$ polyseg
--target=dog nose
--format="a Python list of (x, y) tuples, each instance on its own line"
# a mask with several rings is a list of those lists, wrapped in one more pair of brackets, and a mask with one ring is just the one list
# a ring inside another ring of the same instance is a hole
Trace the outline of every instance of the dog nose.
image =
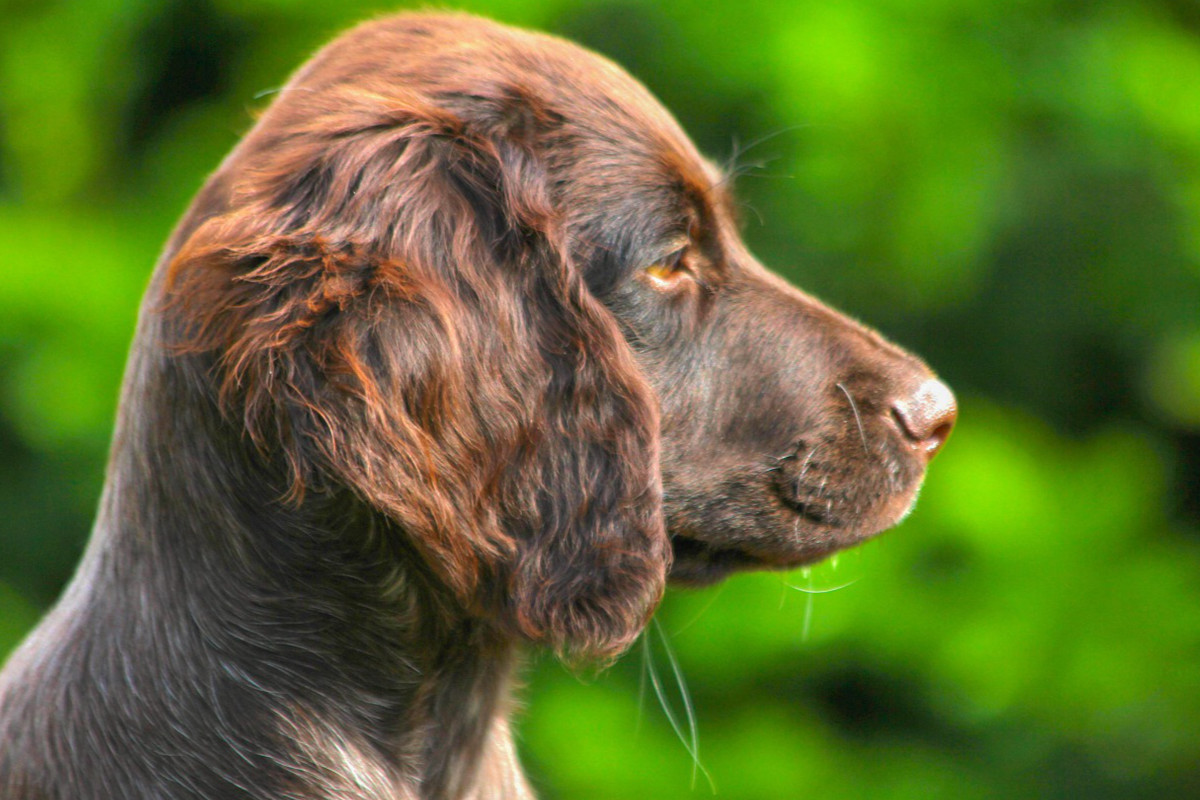
[(921, 383), (910, 396), (893, 401), (891, 408), (903, 432), (918, 449), (924, 452), (927, 459), (932, 459), (944, 444), (954, 426), (957, 414), (956, 400), (950, 388), (935, 378), (930, 378)]

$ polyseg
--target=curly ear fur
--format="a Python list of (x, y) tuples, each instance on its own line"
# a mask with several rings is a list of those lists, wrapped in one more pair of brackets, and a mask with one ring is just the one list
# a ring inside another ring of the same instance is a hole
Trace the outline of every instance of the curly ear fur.
[(513, 633), (573, 655), (608, 656), (623, 650), (636, 636), (661, 594), (670, 553), (661, 515), (656, 404), (610, 314), (591, 296), (569, 257), (549, 196), (544, 170), (524, 141), (543, 120), (521, 113), (518, 127), (500, 120), (486, 131), (422, 96), (343, 86), (281, 99), (224, 167), (229, 188), (224, 210), (198, 224), (172, 261), (167, 280), (167, 311), (181, 356), (211, 360), (222, 412), (243, 427), (254, 447), (286, 466), (291, 502), (343, 485), (395, 522), (469, 613), (494, 620)]

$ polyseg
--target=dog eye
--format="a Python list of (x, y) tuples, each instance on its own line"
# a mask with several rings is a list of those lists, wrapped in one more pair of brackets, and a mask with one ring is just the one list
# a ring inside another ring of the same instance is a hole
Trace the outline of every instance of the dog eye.
[(667, 257), (644, 268), (644, 272), (656, 288), (665, 289), (672, 289), (679, 285), (682, 281), (696, 277), (686, 258), (688, 248), (683, 248)]

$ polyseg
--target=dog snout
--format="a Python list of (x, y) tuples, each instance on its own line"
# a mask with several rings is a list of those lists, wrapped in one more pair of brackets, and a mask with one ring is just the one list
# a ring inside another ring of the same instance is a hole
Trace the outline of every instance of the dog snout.
[(930, 377), (920, 382), (914, 390), (902, 394), (891, 401), (891, 410), (903, 434), (912, 445), (928, 459), (932, 459), (942, 447), (953, 429), (957, 415), (957, 406), (954, 394), (946, 384), (936, 378)]

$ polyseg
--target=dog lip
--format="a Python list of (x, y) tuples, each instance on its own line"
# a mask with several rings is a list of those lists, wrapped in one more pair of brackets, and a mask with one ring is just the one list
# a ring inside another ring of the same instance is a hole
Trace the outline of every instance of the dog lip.
[(673, 582), (698, 587), (717, 583), (735, 572), (753, 570), (785, 569), (818, 560), (805, 554), (796, 558), (787, 557), (771, 558), (737, 546), (723, 546), (711, 544), (689, 536), (677, 535), (672, 537), (671, 544), (674, 556), (669, 576)]
[(687, 536), (677, 535), (671, 539), (672, 546), (678, 561), (698, 558), (702, 558), (709, 562), (722, 562), (732, 564), (751, 564), (766, 563), (764, 559), (736, 546), (724, 547), (710, 544), (699, 539)]
[(847, 526), (847, 522), (835, 511), (833, 499), (821, 497), (819, 492), (804, 492), (795, 479), (780, 473), (771, 483), (772, 492), (786, 509), (806, 521), (826, 528), (839, 529)]
[(734, 572), (743, 570), (762, 569), (770, 563), (737, 547), (719, 547), (688, 536), (677, 535), (670, 538), (674, 557), (668, 577), (674, 582), (695, 586), (709, 585), (718, 582)]
[(674, 557), (668, 578), (675, 583), (698, 587), (717, 583), (737, 571), (788, 570), (815, 563), (858, 542), (845, 545), (833, 544), (805, 547), (801, 552), (790, 552), (772, 557), (734, 546), (717, 546), (689, 536), (675, 535), (671, 540)]
[(780, 502), (788, 509), (808, 521), (829, 528), (840, 528), (845, 527), (844, 523), (833, 511), (831, 502), (796, 496), (790, 496), (783, 487), (778, 487), (778, 494)]

